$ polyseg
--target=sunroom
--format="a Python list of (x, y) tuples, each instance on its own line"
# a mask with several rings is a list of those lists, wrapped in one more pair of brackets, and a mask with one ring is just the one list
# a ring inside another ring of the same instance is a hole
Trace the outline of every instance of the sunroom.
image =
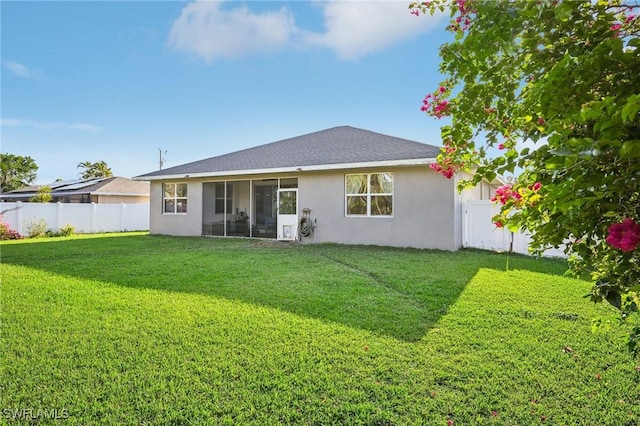
[(298, 178), (275, 178), (271, 179), (227, 180), (203, 182), (203, 214), (202, 235), (270, 238), (286, 240), (292, 240), (296, 238), (298, 215), (297, 196)]

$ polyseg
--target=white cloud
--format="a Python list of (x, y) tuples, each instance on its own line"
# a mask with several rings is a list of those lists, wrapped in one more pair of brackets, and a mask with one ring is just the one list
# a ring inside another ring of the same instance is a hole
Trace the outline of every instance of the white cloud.
[(222, 2), (210, 2), (201, 1), (187, 4), (173, 25), (169, 36), (168, 45), (177, 50), (195, 54), (208, 62), (221, 58), (230, 58), (239, 57), (249, 53), (278, 50), (289, 44), (297, 31), (292, 14), (284, 7), (275, 12), (257, 13), (253, 12), (243, 5), (229, 9), (222, 9)]
[(361, 0), (357, 1), (332, 1), (320, 3), (323, 11), (326, 33), (312, 35), (309, 39), (309, 43), (322, 45), (334, 49), (341, 59), (353, 60), (370, 53), (381, 50), (430, 30), (435, 26), (439, 25), (441, 15), (430, 17), (417, 17), (410, 14), (407, 0), (382, 1)]
[(377, 1), (367, 0), (336, 1), (317, 1), (315, 5), (322, 12), (325, 32), (311, 32), (298, 27), (290, 10), (283, 7), (276, 11), (259, 13), (251, 11), (246, 5), (223, 7), (224, 2), (197, 1), (186, 5), (172, 26), (167, 44), (175, 50), (194, 54), (207, 62), (222, 58), (232, 58), (254, 53), (294, 47), (313, 48), (322, 47), (334, 50), (340, 59), (353, 60), (373, 52), (381, 50), (428, 31), (440, 24), (441, 15), (418, 18), (410, 14), (406, 0)]
[(30, 68), (24, 65), (14, 61), (3, 61), (3, 67), (15, 75), (20, 77), (39, 80), (45, 78), (45, 74), (41, 71), (36, 69)]
[(32, 120), (16, 119), (10, 118), (4, 119), (0, 120), (3, 127), (30, 127), (40, 129), (61, 129), (87, 131), (96, 133), (102, 130), (101, 127), (91, 124), (79, 122), (74, 123), (58, 122), (41, 122)]

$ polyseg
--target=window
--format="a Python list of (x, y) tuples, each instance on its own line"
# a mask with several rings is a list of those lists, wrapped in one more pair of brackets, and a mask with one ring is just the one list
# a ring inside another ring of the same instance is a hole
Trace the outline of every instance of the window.
[(187, 213), (187, 183), (165, 183), (163, 186), (163, 213), (166, 214)]
[(226, 201), (226, 213), (231, 214), (233, 209), (232, 205), (233, 201), (233, 186), (229, 182), (226, 186), (226, 199), (225, 196), (225, 183), (215, 183), (215, 214), (225, 214), (225, 199)]
[(393, 215), (393, 173), (374, 173), (364, 174), (350, 174), (345, 176), (346, 212), (346, 216), (384, 216), (388, 217)]
[(291, 215), (297, 214), (297, 190), (290, 190), (286, 191), (282, 190), (278, 192), (279, 202), (278, 214), (282, 214)]

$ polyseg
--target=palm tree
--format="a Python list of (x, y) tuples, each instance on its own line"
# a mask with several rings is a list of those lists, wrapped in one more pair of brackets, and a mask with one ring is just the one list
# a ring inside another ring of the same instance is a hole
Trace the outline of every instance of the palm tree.
[(114, 175), (111, 170), (107, 165), (105, 161), (101, 161), (93, 163), (89, 161), (85, 161), (78, 164), (77, 168), (82, 168), (85, 170), (79, 173), (80, 177), (83, 179), (99, 178), (106, 177), (110, 177)]
[(47, 203), (51, 202), (53, 198), (51, 193), (51, 189), (50, 187), (45, 185), (45, 186), (40, 187), (37, 194), (30, 199), (31, 202)]

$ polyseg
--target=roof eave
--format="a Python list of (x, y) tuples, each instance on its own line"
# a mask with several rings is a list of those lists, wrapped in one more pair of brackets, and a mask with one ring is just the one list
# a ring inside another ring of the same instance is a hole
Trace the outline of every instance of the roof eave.
[[(144, 197), (148, 197), (151, 195), (148, 193), (138, 193), (116, 192), (108, 192), (86, 191), (73, 192), (71, 191), (66, 191), (62, 192), (51, 192), (50, 194), (55, 197), (60, 196), (86, 195), (95, 196), (119, 196)], [(0, 197), (4, 199), (17, 198), (31, 198), (38, 195), (38, 193), (34, 192), (32, 193), (10, 194), (0, 194)]]
[(100, 196), (127, 196), (144, 197), (148, 197), (151, 195), (148, 193), (141, 193), (113, 192), (99, 192), (95, 191), (90, 193), (91, 195)]
[(321, 171), (356, 169), (380, 167), (392, 167), (422, 165), (429, 165), (436, 162), (436, 158), (420, 158), (416, 159), (411, 159), (348, 163), (328, 164), (304, 166), (299, 166), (272, 168), (240, 170), (220, 171), (196, 173), (172, 174), (149, 176), (141, 176), (133, 177), (132, 180), (143, 181), (166, 180), (173, 179), (200, 178), (230, 176), (249, 175), (270, 174)]
[[(2, 194), (0, 197), (4, 199), (30, 198), (32, 198), (38, 195), (35, 191), (34, 193), (10, 194)], [(79, 195), (91, 195), (91, 192), (61, 192), (59, 193), (49, 193), (53, 196), (58, 196)]]

